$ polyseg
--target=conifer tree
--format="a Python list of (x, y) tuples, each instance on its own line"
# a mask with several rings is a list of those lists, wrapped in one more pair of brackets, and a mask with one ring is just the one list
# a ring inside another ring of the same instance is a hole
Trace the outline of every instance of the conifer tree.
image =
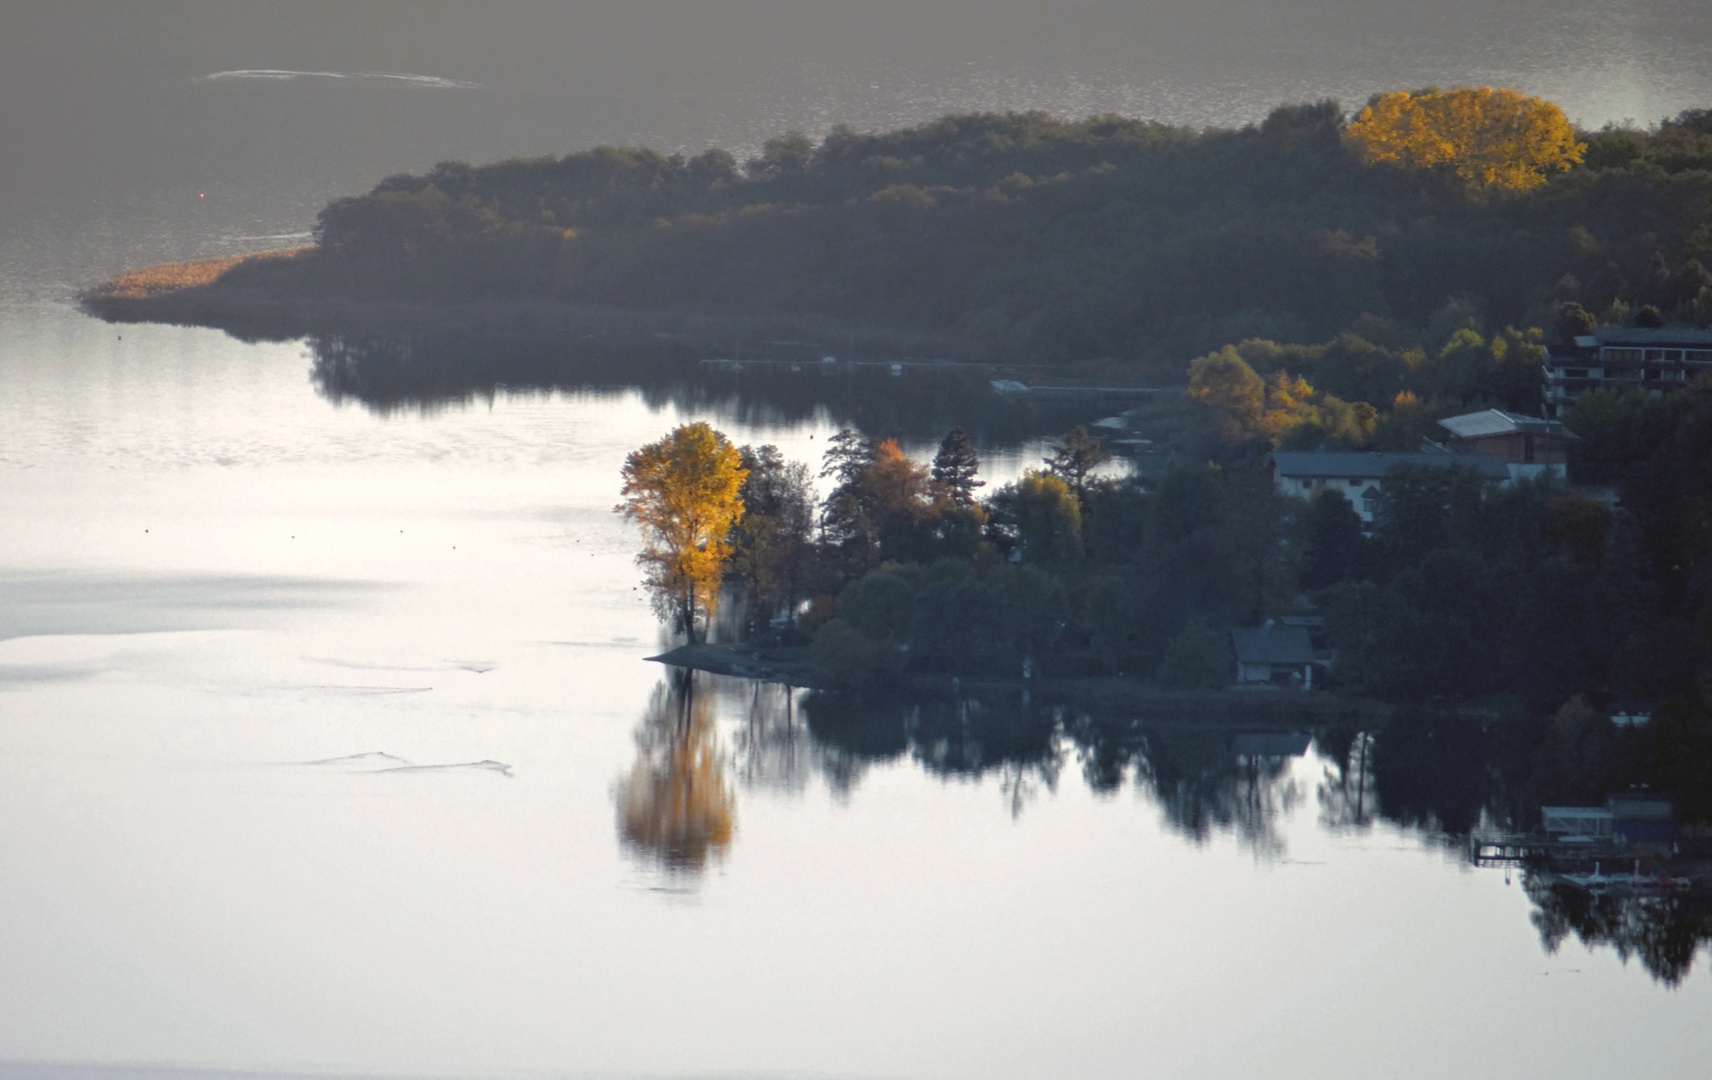
[(1077, 426), (1060, 442), (1053, 444), (1045, 460), (1049, 473), (1060, 478), (1076, 497), (1079, 503), (1085, 501), (1088, 492), (1093, 485), (1091, 477), (1094, 470), (1111, 458), (1111, 454), (1097, 437), (1090, 435), (1083, 426)]
[(932, 482), (956, 505), (967, 508), (974, 506), (974, 490), (985, 485), (985, 481), (975, 480), (979, 467), (978, 455), (967, 435), (959, 426), (950, 430), (944, 438), (934, 459), (931, 474)]

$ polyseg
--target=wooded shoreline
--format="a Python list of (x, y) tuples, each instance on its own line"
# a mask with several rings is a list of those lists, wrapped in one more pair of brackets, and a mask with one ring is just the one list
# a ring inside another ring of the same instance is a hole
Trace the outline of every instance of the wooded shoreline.
[(282, 341), (326, 333), (362, 334), (455, 333), (539, 339), (593, 338), (638, 344), (663, 340), (719, 355), (785, 340), (794, 345), (816, 345), (842, 352), (853, 344), (864, 354), (888, 358), (929, 354), (950, 359), (965, 359), (973, 350), (959, 335), (853, 323), (815, 315), (745, 314), (702, 308), (629, 308), (549, 298), (412, 300), (305, 294), (234, 284), (221, 279), (227, 270), (299, 254), (268, 251), (247, 255), (158, 264), (136, 268), (75, 295), (84, 312), (111, 323), (154, 323), (219, 329), (245, 341)]
[[(1195, 690), (1171, 689), (1124, 677), (1046, 678), (1031, 679), (972, 676), (959, 679), (937, 674), (906, 677), (893, 692), (907, 696), (935, 697), (960, 692), (1027, 691), (1044, 705), (1065, 704), (1084, 708), (1145, 710), (1151, 722), (1220, 726), (1301, 728), (1337, 721), (1358, 721), (1369, 731), (1383, 725), (1394, 710), (1391, 706), (1369, 699), (1329, 692), (1307, 693), (1288, 689), (1240, 690)], [(812, 690), (833, 690), (837, 687), (814, 669), (806, 648), (774, 648), (716, 643), (699, 643), (680, 647), (645, 659), (673, 667)]]

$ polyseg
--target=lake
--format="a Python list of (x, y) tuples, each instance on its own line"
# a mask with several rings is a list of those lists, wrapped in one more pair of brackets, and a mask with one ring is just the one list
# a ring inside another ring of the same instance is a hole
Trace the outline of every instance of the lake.
[[(275, 168), (302, 135), (288, 132), (217, 178), (218, 206), (189, 198), (188, 173), (38, 202), (0, 217), (0, 820), (0, 1077), (157, 1075), (119, 1065), (469, 1076), (1277, 1077), (1704, 1076), (1712, 986), (1700, 938), (1665, 972), (1646, 955), (1556, 930), (1516, 873), (1472, 867), (1449, 810), (1478, 814), (1484, 795), (1457, 801), (1358, 730), (1194, 730), (1146, 715), (1106, 715), (998, 695), (875, 707), (707, 675), (686, 683), (647, 659), (667, 645), (639, 590), (635, 534), (613, 511), (624, 454), (689, 419), (810, 462), (846, 422), (898, 434), (919, 458), (960, 414), (957, 395), (904, 388), (865, 399), (671, 378), (625, 379), (626, 358), (591, 346), (585, 377), (547, 386), (505, 380), (373, 397), (327, 380), (316, 342), (245, 343), (211, 330), (99, 324), (70, 307), (69, 290), (130, 264), (302, 243), (317, 205), (353, 178), (348, 167)], [(913, 61), (882, 91), (848, 70), (757, 72), (720, 107), (789, 122), (911, 120), (949, 106), (1016, 106), (1041, 87), (1053, 109), (1187, 101), (1166, 118), (1246, 123), (1259, 101), (1376, 88), (1388, 56), (1416, 55), (1397, 79), (1456, 78), (1408, 49), (1406, 20), (1373, 39), (1362, 69), (1309, 86), (1302, 36), (1277, 67), (1219, 99), (1189, 75), (1111, 88), (1071, 64), (1003, 76), (963, 67), (933, 83)], [(1656, 3), (1616, 17), (1608, 52), (1585, 33), (1597, 5), (1568, 5), (1536, 54), (1513, 42), (1476, 49), (1470, 81), (1521, 71), (1523, 89), (1569, 88), (1578, 115), (1600, 120), (1708, 104), (1708, 75), (1678, 28), (1695, 5)], [(976, 409), (989, 481), (1032, 464), (1054, 417), (1010, 415), (982, 398)], [(571, 124), (578, 137), (752, 135), (676, 98), (633, 121)], [(433, 161), (420, 121), (359, 163), (364, 177)], [(235, 98), (198, 118), (207, 134), (264, 114)], [(1050, 55), (1083, 59), (1103, 25), (1091, 16)], [(491, 342), (497, 371), (529, 368), (524, 344)], [(496, 153), (475, 109), (452, 141)], [(1486, 30), (1520, 25), (1517, 5), (1495, 5)], [(1317, 27), (1337, 27), (1338, 5), (1312, 5)]]

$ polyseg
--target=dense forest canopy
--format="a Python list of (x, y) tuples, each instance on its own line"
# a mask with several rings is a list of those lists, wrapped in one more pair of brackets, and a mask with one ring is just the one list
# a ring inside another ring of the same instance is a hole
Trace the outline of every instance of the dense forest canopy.
[[(424, 175), (397, 176), (321, 212), (314, 257), (240, 269), (232, 281), (349, 296), (422, 299), (555, 298), (634, 308), (714, 308), (827, 316), (852, 322), (957, 332), (977, 355), (1048, 362), (1105, 357), (1167, 360), (1176, 375), (1184, 358), (1249, 338), (1325, 343), (1366, 316), (1419, 337), (1448, 306), (1473, 309), (1486, 326), (1551, 326), (1570, 302), (1608, 322), (1652, 304), (1671, 320), (1712, 321), (1712, 110), (1689, 111), (1654, 128), (1569, 132), (1555, 106), (1500, 90), (1379, 95), (1354, 124), (1335, 102), (1280, 106), (1258, 126), (1198, 131), (1115, 115), (1068, 121), (1039, 113), (955, 115), (906, 130), (864, 134), (840, 125), (818, 143), (795, 131), (775, 138), (746, 163), (718, 148), (690, 157), (625, 146), (477, 167), (447, 161)], [(1494, 160), (1492, 139), (1461, 154), (1377, 160), (1375, 113), (1446, 126), (1445, 140), (1505, 135), (1516, 167)], [(1478, 123), (1457, 95), (1505, 105), (1510, 117)]]

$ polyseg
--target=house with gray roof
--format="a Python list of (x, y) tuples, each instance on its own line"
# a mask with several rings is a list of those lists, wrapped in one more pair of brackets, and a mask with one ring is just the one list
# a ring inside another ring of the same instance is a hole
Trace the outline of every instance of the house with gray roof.
[(1239, 685), (1269, 684), (1311, 689), (1315, 656), (1309, 632), (1304, 627), (1282, 625), (1269, 620), (1265, 625), (1256, 627), (1237, 627), (1230, 631), (1236, 663), (1236, 680)]
[(1274, 488), (1281, 494), (1311, 499), (1326, 491), (1334, 491), (1350, 502), (1365, 525), (1371, 525), (1379, 506), (1387, 476), (1396, 470), (1406, 468), (1460, 468), (1473, 470), (1483, 477), (1502, 484), (1511, 481), (1511, 472), (1502, 460), (1480, 453), (1454, 453), (1445, 449), (1431, 452), (1395, 453), (1348, 451), (1278, 451), (1273, 454)]
[(1567, 478), (1567, 466), (1570, 447), (1578, 438), (1560, 421), (1516, 414), (1493, 408), (1443, 419), (1437, 422), (1446, 434), (1444, 448), (1459, 453), (1487, 455), (1504, 463), (1512, 480), (1548, 475), (1561, 480)]

